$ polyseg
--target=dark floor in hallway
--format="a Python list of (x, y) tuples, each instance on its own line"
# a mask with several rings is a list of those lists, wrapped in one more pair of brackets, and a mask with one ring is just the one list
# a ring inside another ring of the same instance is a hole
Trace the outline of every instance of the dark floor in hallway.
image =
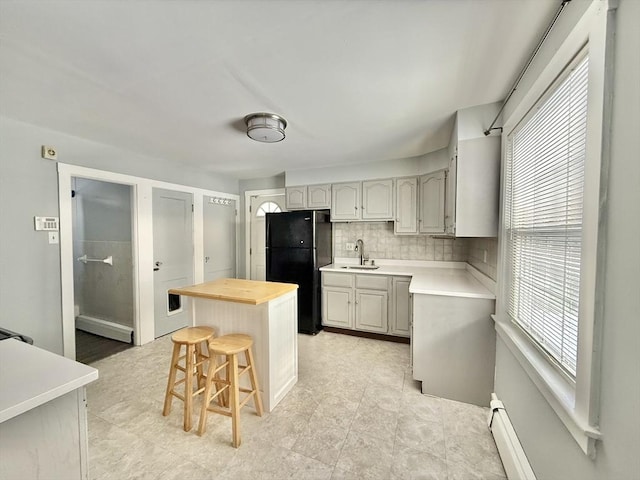
[(76, 328), (76, 361), (86, 364), (89, 364), (132, 347), (133, 345), (85, 332)]

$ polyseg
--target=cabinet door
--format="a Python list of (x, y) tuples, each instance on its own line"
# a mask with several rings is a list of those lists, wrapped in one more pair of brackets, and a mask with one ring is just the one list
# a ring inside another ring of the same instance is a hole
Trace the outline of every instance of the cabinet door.
[(451, 235), (455, 234), (456, 210), (457, 162), (457, 147), (455, 147), (449, 162), (449, 168), (446, 180), (445, 224), (445, 232)]
[(352, 314), (353, 310), (353, 290), (348, 288), (323, 287), (322, 292), (322, 321), (323, 325), (349, 329), (353, 328)]
[(312, 209), (321, 209), (330, 208), (331, 204), (331, 184), (325, 184), (323, 185), (309, 185), (307, 188), (307, 208)]
[(392, 280), (392, 305), (389, 332), (394, 335), (405, 336), (410, 336), (411, 301), (409, 290), (410, 277), (394, 277)]
[(362, 182), (362, 207), (361, 218), (364, 220), (394, 220), (394, 211), (393, 206), (394, 202), (393, 187), (393, 178), (384, 180), (366, 181)]
[(396, 180), (396, 216), (394, 224), (394, 232), (397, 234), (417, 234), (417, 208), (418, 186), (418, 180), (415, 176), (410, 178), (401, 178)]
[(361, 182), (352, 182), (347, 183), (333, 184), (331, 190), (332, 190), (331, 203), (331, 221), (360, 220)]
[(381, 333), (387, 333), (388, 329), (388, 291), (366, 290), (356, 289), (355, 293), (356, 301), (355, 315), (356, 319), (355, 323), (356, 329)]
[(297, 209), (303, 209), (307, 208), (307, 186), (296, 186), (294, 187), (286, 187), (286, 207), (288, 210)]
[(419, 188), (419, 233), (444, 233), (445, 197), (445, 169), (428, 175), (420, 177)]

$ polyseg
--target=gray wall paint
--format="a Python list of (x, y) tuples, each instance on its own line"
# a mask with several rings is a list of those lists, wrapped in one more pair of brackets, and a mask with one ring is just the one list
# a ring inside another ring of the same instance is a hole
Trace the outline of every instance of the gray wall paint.
[[(640, 147), (640, 90), (640, 35), (636, 20), (640, 17), (640, 3), (636, 0), (619, 0), (615, 48), (613, 114), (611, 129), (611, 160), (607, 208), (606, 265), (604, 275), (604, 324), (602, 338), (600, 429), (604, 439), (598, 443), (596, 460), (586, 457), (503, 343), (498, 340), (496, 368), (496, 391), (503, 401), (538, 479), (624, 480), (640, 478), (640, 430), (638, 426), (640, 399), (640, 350), (637, 345), (640, 334), (638, 280), (640, 269), (640, 216), (637, 209), (640, 204), (640, 163), (637, 158)], [(566, 31), (567, 21), (583, 11), (585, 2), (570, 2), (560, 28)], [(540, 71), (540, 63), (549, 58), (561, 40), (557, 31), (545, 48), (534, 72)]]
[(0, 326), (32, 336), (36, 345), (56, 353), (62, 354), (61, 286), (60, 279), (60, 256), (59, 245), (48, 245), (46, 232), (34, 232), (33, 216), (59, 216), (56, 162), (40, 159), (41, 144), (57, 146), (59, 161), (87, 167), (230, 193), (238, 194), (238, 180), (197, 170), (164, 160), (145, 157), (106, 145), (20, 122), (0, 116), (0, 222), (3, 226), (0, 243)]
[(446, 148), (415, 157), (366, 163), (358, 165), (345, 165), (312, 169), (286, 171), (286, 185), (291, 186), (352, 181), (356, 181), (417, 175), (433, 172), (448, 167), (448, 152)]

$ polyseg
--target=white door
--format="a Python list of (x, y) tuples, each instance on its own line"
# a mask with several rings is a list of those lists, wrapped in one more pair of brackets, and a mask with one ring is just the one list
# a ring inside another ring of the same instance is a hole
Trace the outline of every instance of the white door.
[(279, 194), (277, 195), (260, 195), (251, 197), (250, 214), (251, 214), (250, 229), (251, 242), (250, 245), (250, 279), (264, 281), (266, 277), (266, 256), (265, 249), (266, 245), (265, 240), (266, 233), (265, 218), (265, 213), (280, 212), (285, 211), (285, 194)]
[(167, 293), (170, 288), (193, 285), (193, 227), (192, 194), (153, 188), (153, 227), (154, 275), (154, 300), (155, 338), (187, 326), (190, 322), (190, 303), (183, 298)]
[(206, 282), (222, 278), (236, 278), (236, 223), (237, 215), (236, 200), (223, 199), (216, 197), (205, 197), (203, 209), (204, 224), (203, 228), (204, 242), (204, 281)]

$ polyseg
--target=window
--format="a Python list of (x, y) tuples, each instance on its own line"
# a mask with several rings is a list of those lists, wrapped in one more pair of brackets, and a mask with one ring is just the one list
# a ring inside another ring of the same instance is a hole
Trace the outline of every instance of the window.
[(264, 217), (266, 213), (278, 213), (282, 212), (280, 206), (274, 202), (268, 201), (261, 204), (258, 208), (256, 212), (256, 217)]
[(586, 144), (588, 57), (584, 55), (566, 72), (564, 77), (534, 108), (510, 134), (507, 140), (507, 153), (505, 195), (506, 260), (509, 270), (510, 281), (506, 308), (509, 316), (570, 380), (575, 380), (577, 360), (580, 276), (583, 211), (583, 194)]

